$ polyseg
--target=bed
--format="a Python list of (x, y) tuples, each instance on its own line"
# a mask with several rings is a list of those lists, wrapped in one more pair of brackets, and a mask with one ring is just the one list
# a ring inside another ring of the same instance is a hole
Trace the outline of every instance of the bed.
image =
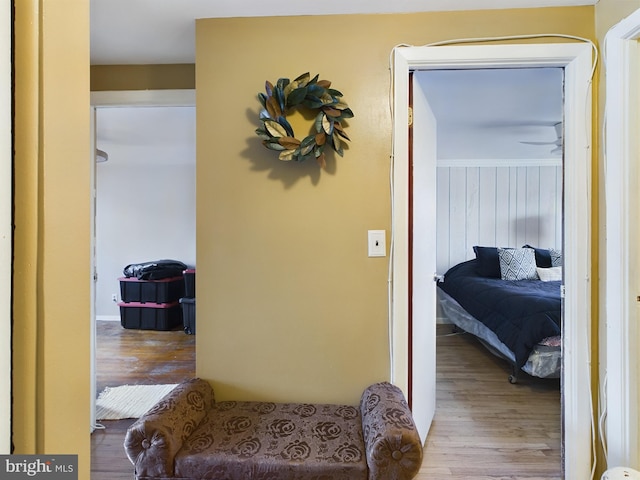
[(562, 308), (561, 291), (561, 255), (550, 249), (533, 248), (528, 245), (522, 248), (473, 247), (477, 257), (456, 265), (449, 269), (438, 283), (438, 299), (445, 315), (458, 328), (474, 335), (493, 353), (507, 360), (513, 368), (508, 380), (516, 384), (520, 370), (539, 378), (559, 378), (561, 366), (561, 312)]

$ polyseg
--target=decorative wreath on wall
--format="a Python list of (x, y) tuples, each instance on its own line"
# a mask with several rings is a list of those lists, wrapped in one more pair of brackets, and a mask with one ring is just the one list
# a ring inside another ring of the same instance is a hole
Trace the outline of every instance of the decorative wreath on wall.
[[(269, 149), (280, 152), (279, 159), (285, 161), (302, 161), (313, 155), (321, 167), (326, 166), (324, 148), (328, 144), (341, 156), (343, 156), (342, 139), (350, 141), (341, 123), (344, 119), (351, 118), (355, 115), (343, 100), (341, 92), (330, 88), (331, 82), (327, 80), (318, 80), (318, 74), (311, 79), (308, 71), (290, 82), (288, 78), (280, 78), (274, 87), (269, 81), (265, 82), (266, 94), (259, 92), (258, 97), (263, 107), (260, 113), (261, 127), (255, 131), (263, 140), (263, 145)], [(293, 129), (287, 119), (287, 113), (299, 106), (303, 106), (317, 112), (314, 123), (315, 132), (300, 140), (296, 138)]]

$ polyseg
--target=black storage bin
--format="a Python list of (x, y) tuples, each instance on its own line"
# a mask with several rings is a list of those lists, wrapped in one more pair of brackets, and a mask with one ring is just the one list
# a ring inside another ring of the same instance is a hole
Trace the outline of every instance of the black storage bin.
[(135, 277), (119, 277), (121, 298), (122, 302), (161, 303), (169, 303), (178, 301), (184, 295), (185, 285), (182, 275), (158, 280), (140, 280)]
[(184, 297), (189, 298), (195, 298), (195, 281), (196, 269), (186, 269), (183, 273), (185, 288), (185, 292)]
[(122, 327), (129, 329), (158, 330), (172, 330), (182, 324), (181, 310), (179, 301), (168, 303), (155, 303), (123, 302), (119, 303)]
[(181, 305), (182, 309), (183, 324), (185, 334), (195, 334), (195, 316), (196, 302), (195, 298), (182, 298), (178, 301)]

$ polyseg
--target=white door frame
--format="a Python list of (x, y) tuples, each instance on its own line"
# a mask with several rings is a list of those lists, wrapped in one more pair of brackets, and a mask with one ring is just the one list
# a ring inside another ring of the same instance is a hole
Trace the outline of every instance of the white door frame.
[(12, 284), (12, 240), (13, 236), (12, 221), (13, 200), (12, 179), (12, 110), (11, 105), (12, 93), (11, 57), (12, 53), (11, 24), (11, 4), (7, 2), (0, 11), (0, 45), (1, 49), (0, 68), (0, 105), (2, 105), (0, 120), (0, 151), (2, 151), (0, 169), (0, 191), (2, 195), (0, 202), (0, 263), (4, 266), (0, 274), (0, 303), (1, 307), (0, 316), (0, 454), (9, 454), (11, 447), (11, 417), (12, 413), (11, 402), (12, 383), (11, 378), (12, 335), (11, 318)]
[(397, 48), (394, 53), (393, 77), (393, 226), (392, 239), (393, 245), (392, 340), (393, 360), (391, 378), (406, 393), (408, 389), (408, 284), (408, 202), (407, 189), (408, 167), (408, 78), (410, 70), (490, 68), (561, 67), (565, 69), (564, 144), (564, 172), (566, 181), (564, 185), (564, 271), (566, 287), (563, 316), (563, 400), (564, 474), (567, 479), (589, 478), (591, 471), (591, 438), (590, 340), (591, 316), (590, 285), (591, 259), (590, 238), (591, 186), (590, 182), (591, 156), (591, 98), (592, 46), (586, 43), (565, 43), (561, 44), (492, 45)]
[(606, 366), (606, 438), (609, 467), (621, 466), (635, 468), (640, 467), (638, 453), (638, 354), (638, 303), (635, 299), (639, 292), (637, 243), (639, 239), (637, 227), (637, 211), (640, 198), (638, 176), (640, 172), (637, 133), (640, 126), (638, 101), (640, 97), (637, 84), (640, 79), (639, 69), (640, 10), (638, 10), (609, 30), (605, 38), (606, 78), (606, 139), (604, 151), (605, 161), (606, 235), (606, 351), (602, 357)]
[[(155, 106), (195, 106), (195, 90), (191, 89), (170, 90), (165, 90), (103, 91), (91, 92), (92, 137), (96, 127), (95, 122), (96, 109), (102, 107), (132, 107)], [(95, 286), (96, 260), (94, 253), (95, 236), (95, 202), (93, 197), (95, 193), (95, 168), (92, 166), (91, 173), (91, 230), (92, 234), (91, 245), (91, 303), (91, 309), (92, 315), (90, 333), (91, 350), (90, 371), (90, 389), (91, 393), (90, 420), (90, 431), (93, 431), (96, 425), (96, 367), (95, 363), (96, 353), (95, 296), (94, 291)], [(92, 144), (95, 149), (95, 143), (93, 137)]]

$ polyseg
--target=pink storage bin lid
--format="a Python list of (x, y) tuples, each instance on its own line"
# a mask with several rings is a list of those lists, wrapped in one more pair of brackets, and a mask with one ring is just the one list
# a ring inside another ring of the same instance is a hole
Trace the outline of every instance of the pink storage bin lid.
[(151, 308), (164, 309), (179, 306), (179, 300), (174, 302), (167, 303), (139, 302), (119, 302), (118, 305), (119, 307), (136, 308)]
[(118, 278), (118, 281), (133, 282), (170, 282), (181, 281), (184, 279), (180, 276), (175, 276), (177, 277), (171, 277), (154, 280), (143, 280), (139, 279), (136, 277), (122, 277)]

